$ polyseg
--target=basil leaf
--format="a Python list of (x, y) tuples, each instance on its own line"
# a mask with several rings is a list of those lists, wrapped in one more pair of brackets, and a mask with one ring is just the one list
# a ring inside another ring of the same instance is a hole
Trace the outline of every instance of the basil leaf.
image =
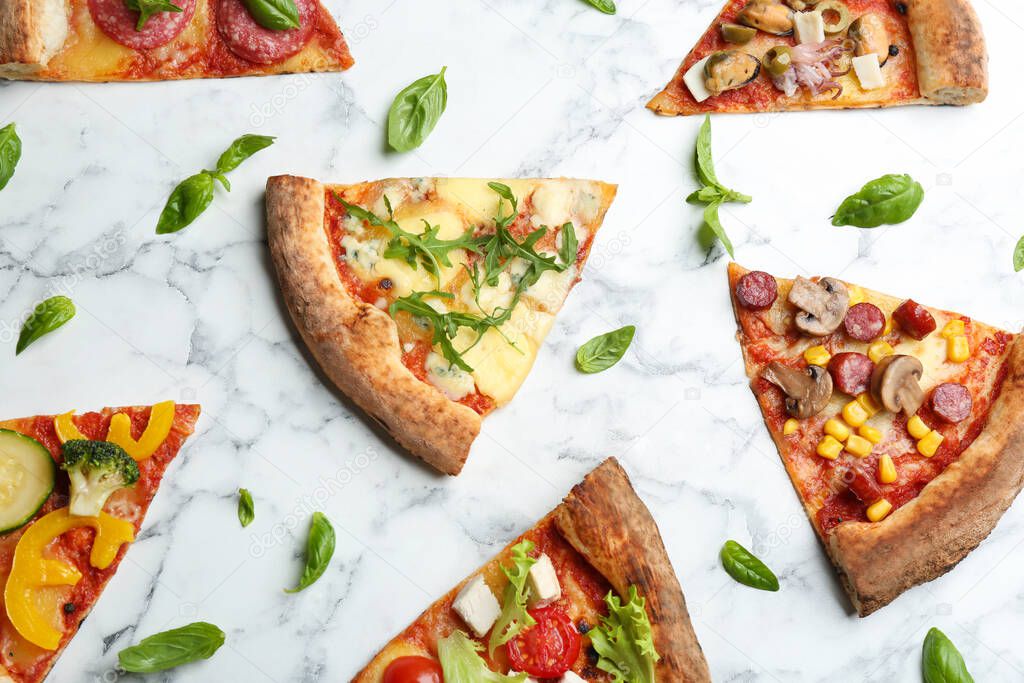
[(300, 21), (298, 9), (294, 0), (242, 0), (245, 6), (257, 24), (270, 30), (281, 31), (300, 27)]
[(119, 665), (128, 672), (141, 673), (150, 673), (162, 671), (201, 659), (209, 659), (225, 642), (225, 633), (215, 625), (205, 622), (196, 622), (186, 626), (162, 632), (145, 638), (138, 644), (122, 650), (118, 653)]
[(205, 170), (182, 181), (172, 192), (158, 220), (156, 234), (165, 234), (177, 232), (190, 224), (207, 209), (214, 197), (214, 180), (212, 175)]
[(526, 683), (528, 677), (526, 673), (504, 675), (491, 670), (480, 654), (483, 646), (459, 630), (454, 630), (451, 634), (437, 642), (437, 651), (443, 674), (443, 683)]
[[(723, 202), (735, 202), (748, 203), (752, 201), (751, 197), (726, 187), (718, 180), (714, 167), (712, 158), (710, 117), (706, 115), (697, 135), (695, 155), (696, 174), (703, 187), (691, 193), (685, 200), (689, 203), (703, 203), (707, 204), (703, 213), (704, 224), (723, 245), (730, 257), (734, 257), (733, 246), (720, 222), (718, 210)], [(712, 246), (709, 240), (707, 246)]]
[(16, 346), (16, 355), (18, 355), (30, 345), (43, 336), (59, 328), (73, 318), (76, 312), (73, 302), (67, 296), (57, 295), (49, 298), (39, 303), (23, 325)]
[(126, 6), (131, 10), (140, 13), (135, 29), (138, 32), (142, 31), (147, 22), (153, 14), (164, 12), (172, 12), (181, 13), (183, 9), (175, 5), (169, 0), (124, 0)]
[(602, 12), (609, 15), (614, 15), (616, 12), (616, 7), (613, 0), (585, 0), (588, 4)]
[(597, 668), (611, 674), (614, 681), (634, 683), (655, 683), (654, 664), (661, 659), (655, 648), (651, 626), (645, 608), (645, 599), (639, 596), (635, 585), (629, 585), (629, 601), (624, 604), (610, 590), (605, 599), (608, 609), (608, 616), (601, 618), (601, 623), (588, 633), (592, 645), (598, 656)]
[(302, 591), (319, 579), (326, 569), (335, 551), (335, 532), (330, 522), (323, 513), (318, 511), (313, 513), (310, 531), (308, 536), (305, 567), (299, 583), (294, 589), (286, 589), (286, 593), (296, 593)]
[(707, 205), (704, 210), (703, 214), (704, 222), (723, 246), (729, 255), (734, 259), (734, 248), (725, 230), (720, 221), (718, 212), (722, 201), (718, 200)]
[(420, 78), (401, 91), (394, 100), (388, 113), (387, 132), (389, 145), (396, 151), (405, 152), (419, 147), (434, 128), (446, 108), (447, 98), (447, 87), (444, 76), (447, 67), (443, 67), (439, 73)]
[(837, 226), (850, 225), (863, 228), (873, 228), (885, 224), (896, 224), (907, 220), (914, 214), (924, 198), (924, 191), (922, 186), (908, 175), (888, 174), (867, 183), (856, 193), (846, 198), (841, 204), (832, 218), (832, 225)]
[(235, 169), (244, 161), (256, 153), (272, 145), (276, 138), (269, 136), (250, 134), (245, 134), (235, 140), (219, 157), (216, 168), (218, 173), (225, 174)]
[(974, 679), (968, 671), (965, 663), (961, 655), (955, 646), (942, 631), (932, 626), (924, 640), (922, 656), (922, 671), (925, 683), (974, 683)]
[(714, 168), (712, 154), (710, 116), (706, 114), (698, 133), (695, 152), (697, 177), (702, 185), (720, 187)]
[(251, 493), (246, 488), (239, 488), (239, 497), (237, 511), (238, 518), (243, 528), (246, 527), (253, 522), (255, 517), (254, 502)]
[(621, 359), (632, 342), (635, 332), (635, 326), (628, 325), (618, 329), (593, 338), (578, 349), (576, 356), (576, 367), (582, 372), (590, 374), (600, 372), (613, 366)]
[(570, 221), (562, 225), (561, 232), (562, 243), (559, 251), (559, 255), (562, 263), (566, 268), (575, 264), (579, 247), (573, 224)]
[(15, 124), (11, 123), (0, 129), (0, 190), (4, 189), (13, 175), (22, 151), (22, 143), (15, 129)]
[(512, 568), (500, 566), (508, 581), (504, 590), (501, 613), (492, 628), (487, 649), (492, 657), (496, 648), (510, 641), (526, 628), (535, 625), (536, 621), (527, 611), (528, 588), (527, 580), (530, 569), (537, 561), (527, 554), (533, 551), (534, 545), (531, 541), (525, 540), (512, 548)]
[(1018, 272), (1024, 269), (1024, 236), (1022, 236), (1016, 244), (1013, 255), (1013, 264), (1015, 272)]
[(759, 559), (738, 543), (729, 539), (723, 546), (720, 553), (721, 560), (725, 569), (729, 575), (737, 581), (745, 585), (762, 590), (773, 591), (779, 591), (778, 580), (774, 573)]

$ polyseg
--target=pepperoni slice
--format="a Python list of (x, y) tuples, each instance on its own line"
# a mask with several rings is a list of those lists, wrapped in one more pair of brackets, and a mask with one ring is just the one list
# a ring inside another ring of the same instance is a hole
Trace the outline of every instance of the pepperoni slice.
[(906, 334), (918, 340), (922, 340), (929, 334), (936, 329), (937, 324), (933, 316), (928, 312), (926, 308), (910, 299), (899, 306), (893, 313), (893, 319)]
[(942, 419), (951, 423), (958, 423), (970, 416), (973, 406), (973, 400), (968, 390), (964, 385), (952, 382), (937, 385), (932, 393), (931, 400), (932, 410)]
[(849, 308), (844, 319), (844, 328), (848, 336), (856, 340), (866, 342), (871, 341), (880, 336), (885, 326), (885, 316), (878, 307), (870, 303), (863, 302), (854, 305)]
[(854, 395), (864, 392), (868, 390), (875, 365), (866, 354), (854, 352), (842, 352), (833, 356), (829, 362), (828, 369), (833, 379), (834, 386), (840, 391), (847, 394)]
[(219, 32), (230, 50), (236, 55), (250, 62), (261, 64), (269, 64), (279, 62), (301, 51), (310, 38), (317, 19), (318, 6), (315, 0), (296, 0), (300, 23), (299, 28), (280, 31), (271, 30), (258, 25), (241, 0), (219, 0), (217, 8), (217, 20)]
[(173, 4), (181, 8), (183, 12), (160, 12), (150, 16), (140, 32), (135, 29), (141, 14), (128, 8), (124, 0), (88, 0), (88, 6), (93, 20), (107, 36), (124, 46), (138, 50), (148, 50), (164, 45), (179, 35), (189, 23), (195, 12), (196, 0), (172, 0)]
[(776, 301), (778, 291), (777, 283), (774, 277), (768, 273), (761, 271), (751, 271), (740, 278), (736, 286), (736, 298), (743, 307), (754, 310), (760, 310), (768, 308)]

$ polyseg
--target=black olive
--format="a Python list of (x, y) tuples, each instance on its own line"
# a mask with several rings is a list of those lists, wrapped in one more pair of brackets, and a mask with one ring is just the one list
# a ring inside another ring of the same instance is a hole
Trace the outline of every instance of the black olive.
[(388, 278), (382, 278), (378, 283), (379, 288), (386, 291), (390, 290), (393, 286), (393, 282)]
[(65, 614), (72, 614), (76, 611), (76, 607), (74, 603), (68, 602), (63, 605), (63, 610)]
[(907, 8), (906, 4), (902, 2), (898, 2), (897, 4), (896, 2), (896, 7), (897, 11), (901, 14), (906, 14), (907, 10)]
[(889, 56), (896, 57), (899, 53), (899, 48), (896, 44), (891, 44), (888, 49)]
[(595, 649), (592, 646), (587, 649), (586, 653), (588, 661), (593, 665), (596, 665), (599, 660), (599, 656)]
[(580, 634), (586, 634), (591, 628), (587, 621), (581, 618), (577, 624), (577, 628)]

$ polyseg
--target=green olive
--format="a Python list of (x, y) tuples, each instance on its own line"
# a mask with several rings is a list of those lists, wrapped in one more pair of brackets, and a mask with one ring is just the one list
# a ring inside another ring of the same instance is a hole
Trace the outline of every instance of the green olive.
[(727, 22), (721, 24), (720, 29), (722, 37), (726, 42), (742, 45), (748, 43), (756, 35), (757, 31), (755, 28)]
[(824, 29), (827, 34), (836, 34), (847, 30), (851, 23), (851, 13), (847, 6), (839, 0), (821, 0), (816, 6), (816, 10), (822, 14), (824, 25)]
[(768, 50), (765, 54), (762, 60), (765, 67), (771, 75), (780, 76), (787, 71), (792, 64), (791, 48), (787, 45), (778, 45)]

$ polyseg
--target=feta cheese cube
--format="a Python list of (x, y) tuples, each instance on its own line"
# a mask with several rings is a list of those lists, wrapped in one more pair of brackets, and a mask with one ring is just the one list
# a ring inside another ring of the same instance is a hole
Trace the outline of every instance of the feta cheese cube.
[(823, 17), (820, 11), (811, 11), (809, 12), (799, 12), (795, 13), (793, 18), (795, 31), (797, 42), (801, 44), (812, 43), (822, 43), (825, 39), (825, 34)]
[(460, 590), (453, 603), (453, 608), (474, 633), (478, 637), (482, 638), (492, 627), (500, 614), (501, 609), (499, 603), (481, 575), (477, 575)]
[(559, 681), (559, 683), (587, 683), (587, 681), (575, 673), (571, 671), (567, 671), (563, 675)]
[(690, 91), (697, 103), (702, 102), (711, 97), (711, 93), (707, 89), (705, 82), (704, 67), (710, 56), (710, 54), (694, 64), (686, 73), (683, 78), (684, 83)]
[(885, 86), (885, 79), (881, 69), (878, 55), (874, 52), (852, 58), (852, 65), (859, 81), (862, 89), (869, 90), (881, 88)]
[(529, 571), (527, 581), (530, 597), (531, 606), (542, 606), (547, 605), (561, 598), (561, 587), (556, 572), (549, 556), (542, 554), (532, 566)]

